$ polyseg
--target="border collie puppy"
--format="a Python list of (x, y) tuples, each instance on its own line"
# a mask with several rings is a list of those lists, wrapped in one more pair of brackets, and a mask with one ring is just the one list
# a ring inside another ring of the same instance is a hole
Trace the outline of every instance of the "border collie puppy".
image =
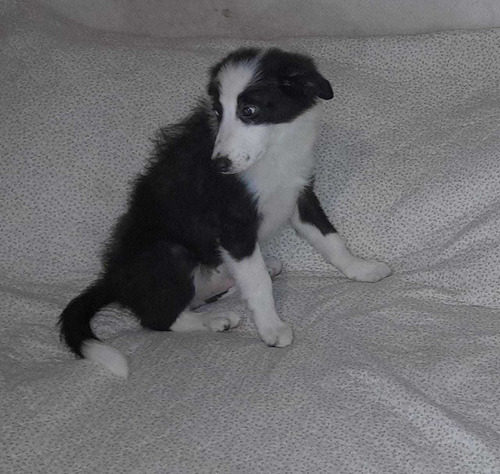
[(136, 180), (127, 211), (119, 220), (104, 255), (102, 275), (79, 296), (72, 300), (60, 316), (61, 336), (75, 355), (99, 362), (118, 375), (128, 376), (127, 361), (117, 350), (100, 342), (91, 329), (90, 320), (100, 308), (115, 302), (132, 310), (145, 328), (156, 330), (186, 331), (201, 330), (221, 331), (236, 327), (241, 320), (235, 312), (198, 312), (193, 309), (236, 286), (251, 310), (258, 333), (267, 346), (282, 347), (292, 344), (292, 328), (278, 317), (273, 299), (271, 277), (280, 271), (280, 264), (275, 262), (268, 271), (258, 244), (273, 236), (288, 223), (328, 261), (350, 279), (375, 282), (392, 273), (385, 263), (357, 258), (349, 253), (343, 241), (325, 215), (312, 188), (313, 152), (319, 117), (319, 99), (333, 99), (332, 88), (309, 57), (279, 50), (240, 49), (228, 55), (211, 69), (208, 90), (210, 101), (204, 101), (183, 122), (160, 130), (153, 159), (145, 172)]

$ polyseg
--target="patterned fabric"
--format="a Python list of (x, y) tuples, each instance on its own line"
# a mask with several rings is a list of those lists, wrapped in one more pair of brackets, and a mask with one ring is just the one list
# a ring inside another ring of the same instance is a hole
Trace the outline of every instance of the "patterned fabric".
[(498, 310), (500, 303), (500, 31), (458, 32), (424, 36), (363, 39), (301, 38), (271, 44), (313, 55), (335, 90), (335, 100), (325, 103), (319, 142), (316, 189), (324, 208), (355, 254), (388, 262), (396, 273), (378, 284), (351, 283), (330, 267), (289, 229), (264, 248), (265, 253), (283, 260), (286, 270), (274, 283), (278, 313), (294, 327), (295, 343), (287, 349), (269, 349), (261, 342), (242, 303), (234, 296), (212, 306), (236, 309), (247, 317), (241, 328), (225, 334), (154, 333), (141, 330), (133, 317), (115, 307), (106, 310), (94, 320), (96, 332), (130, 357), (131, 377), (124, 383), (90, 362), (75, 361), (58, 340), (55, 322), (64, 305), (93, 279), (99, 270), (99, 252), (117, 215), (124, 209), (131, 179), (143, 168), (157, 127), (183, 118), (204, 91), (208, 67), (242, 41), (179, 41), (100, 34), (67, 24), (43, 11), (25, 10), (19, 5), (4, 8), (1, 60), (0, 183), (0, 368), (2, 375), (0, 406), (1, 472), (23, 473), (115, 472), (224, 473), (324, 472), (328, 473), (401, 472), (471, 473), (500, 472), (500, 321)]

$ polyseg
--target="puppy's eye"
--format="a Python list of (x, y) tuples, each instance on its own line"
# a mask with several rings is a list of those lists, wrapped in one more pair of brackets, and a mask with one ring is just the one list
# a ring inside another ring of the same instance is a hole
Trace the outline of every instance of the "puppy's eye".
[(253, 106), (245, 106), (241, 111), (242, 116), (249, 118), (250, 117), (254, 116), (257, 112), (257, 107)]
[(222, 113), (223, 113), (221, 104), (217, 102), (215, 102), (212, 106), (212, 110), (214, 114), (217, 118), (217, 120), (221, 121)]

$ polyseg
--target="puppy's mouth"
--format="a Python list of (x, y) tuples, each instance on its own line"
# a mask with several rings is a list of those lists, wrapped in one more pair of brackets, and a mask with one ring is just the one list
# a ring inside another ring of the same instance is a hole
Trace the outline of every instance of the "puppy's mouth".
[(234, 169), (236, 168), (232, 167), (231, 168), (226, 170), (222, 171), (219, 170), (219, 174), (226, 175), (236, 175), (241, 173), (247, 170), (249, 168), (247, 167)]

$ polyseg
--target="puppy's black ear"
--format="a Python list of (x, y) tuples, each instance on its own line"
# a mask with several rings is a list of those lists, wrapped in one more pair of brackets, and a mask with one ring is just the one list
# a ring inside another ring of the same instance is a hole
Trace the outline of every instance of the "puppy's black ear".
[(334, 95), (330, 83), (320, 73), (313, 69), (305, 71), (287, 71), (280, 75), (280, 88), (284, 93), (295, 97), (300, 96), (304, 96), (310, 98), (317, 97), (326, 100), (332, 99)]

